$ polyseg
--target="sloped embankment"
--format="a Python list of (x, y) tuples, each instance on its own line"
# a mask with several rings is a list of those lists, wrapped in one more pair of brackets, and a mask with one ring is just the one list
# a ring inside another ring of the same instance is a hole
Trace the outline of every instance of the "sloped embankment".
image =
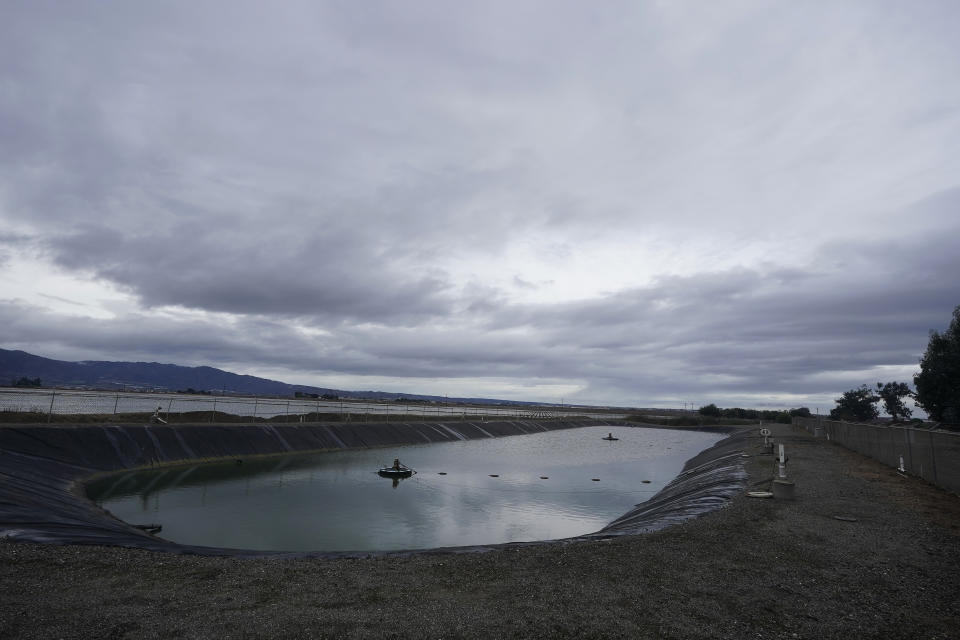
[(739, 430), (710, 448), (705, 450), (687, 462), (679, 475), (652, 498), (615, 520), (593, 536), (602, 537), (650, 532), (684, 521), (725, 505), (733, 496), (741, 492), (747, 479), (743, 455), (750, 432), (746, 430)]

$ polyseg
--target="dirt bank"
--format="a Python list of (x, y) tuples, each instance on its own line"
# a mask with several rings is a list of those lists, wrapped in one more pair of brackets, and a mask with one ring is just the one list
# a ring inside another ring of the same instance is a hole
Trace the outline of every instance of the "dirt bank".
[[(728, 507), (655, 533), (592, 542), (522, 546), (483, 553), (359, 559), (219, 558), (166, 554), (112, 547), (56, 546), (0, 541), (0, 638), (332, 637), (465, 638), (535, 637), (792, 638), (955, 638), (960, 600), (960, 499), (802, 431), (777, 424), (774, 435), (788, 447), (789, 473), (798, 490), (794, 502), (736, 497)], [(772, 457), (760, 454), (760, 439), (755, 439), (746, 468), (758, 489), (773, 475)]]

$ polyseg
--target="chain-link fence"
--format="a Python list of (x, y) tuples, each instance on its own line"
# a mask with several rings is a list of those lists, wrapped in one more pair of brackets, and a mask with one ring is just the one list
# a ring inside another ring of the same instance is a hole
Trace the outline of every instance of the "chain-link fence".
[(814, 418), (799, 418), (794, 418), (794, 424), (802, 427), (817, 437), (822, 437), (895, 468), (906, 474), (917, 476), (952, 492), (960, 492), (960, 433), (898, 426), (847, 423)]
[(558, 419), (564, 417), (622, 419), (626, 414), (580, 407), (532, 407), (528, 405), (476, 405), (406, 401), (385, 401), (381, 402), (303, 398), (242, 397), (227, 395), (200, 395), (169, 393), (98, 392), (93, 391), (0, 389), (0, 422), (53, 422), (148, 421), (172, 423), (201, 422), (305, 422), (328, 421), (385, 421), (479, 419)]

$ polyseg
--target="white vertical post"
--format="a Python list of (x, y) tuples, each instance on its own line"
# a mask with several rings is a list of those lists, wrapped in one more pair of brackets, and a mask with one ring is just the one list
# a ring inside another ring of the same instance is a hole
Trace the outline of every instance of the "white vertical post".
[(780, 479), (786, 479), (785, 466), (786, 459), (785, 454), (785, 449), (783, 444), (779, 444), (779, 456), (778, 471), (778, 475)]

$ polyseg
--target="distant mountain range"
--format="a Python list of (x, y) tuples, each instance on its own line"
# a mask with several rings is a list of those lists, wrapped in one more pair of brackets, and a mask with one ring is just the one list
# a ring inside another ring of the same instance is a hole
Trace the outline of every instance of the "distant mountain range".
[(428, 401), (448, 400), (490, 404), (541, 404), (480, 398), (457, 398), (376, 391), (349, 391), (290, 384), (254, 376), (237, 374), (208, 366), (188, 367), (170, 364), (139, 362), (91, 361), (73, 362), (50, 359), (17, 350), (0, 349), (0, 386), (11, 385), (23, 378), (30, 380), (40, 379), (42, 386), (99, 389), (119, 389), (153, 391), (180, 391), (187, 390), (238, 395), (292, 396), (298, 393), (328, 395), (356, 399), (402, 399)]

